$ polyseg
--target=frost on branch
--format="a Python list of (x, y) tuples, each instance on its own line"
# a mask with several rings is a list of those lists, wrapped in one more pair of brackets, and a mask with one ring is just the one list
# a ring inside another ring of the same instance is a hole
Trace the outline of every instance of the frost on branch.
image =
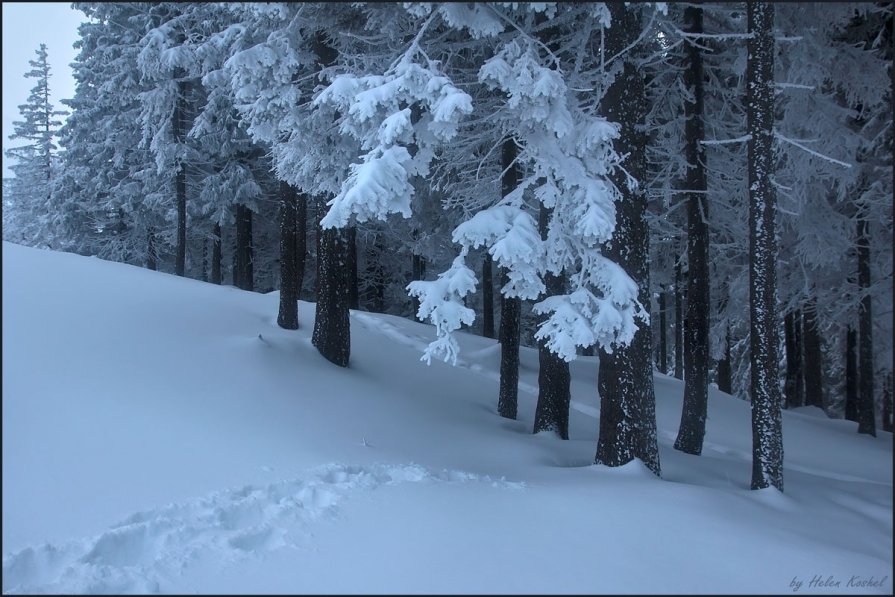
[(535, 299), (546, 289), (538, 273), (543, 269), (543, 248), (537, 224), (531, 215), (519, 208), (505, 205), (498, 205), (479, 212), (469, 220), (456, 227), (453, 233), (453, 241), (467, 248), (487, 247), (489, 253), (499, 266), (507, 269), (509, 282), (500, 290), (504, 296), (525, 299)]
[(454, 260), (450, 269), (442, 274), (435, 281), (413, 281), (406, 287), (411, 296), (419, 298), (420, 306), (417, 315), (419, 319), (430, 319), (436, 328), (436, 340), (429, 344), (421, 359), (430, 364), (433, 356), (456, 365), (459, 346), (451, 333), (460, 328), (462, 324), (471, 325), (474, 320), (474, 311), (464, 306), (462, 299), (476, 288), (476, 278), (474, 272), (467, 267), (464, 260), (465, 251)]
[[(648, 324), (648, 316), (637, 299), (638, 291), (637, 285), (618, 265), (602, 256), (598, 256), (588, 273), (587, 285), (581, 285), (570, 294), (551, 296), (533, 306), (533, 312), (540, 314), (549, 314), (548, 319), (540, 325), (535, 335), (536, 339), (545, 341), (548, 348), (568, 362), (574, 360), (577, 346), (585, 347), (597, 344), (608, 352), (612, 351), (611, 344), (627, 344), (632, 340), (637, 329), (637, 318)], [(596, 295), (588, 289), (589, 285), (598, 289), (601, 296)]]
[[(472, 98), (457, 88), (430, 63), (427, 68), (412, 62), (412, 48), (383, 75), (356, 76), (348, 74), (338, 76), (313, 101), (315, 106), (331, 106), (343, 114), (339, 129), (341, 133), (357, 139), (365, 153), (361, 158), (362, 162), (351, 166), (351, 173), (329, 205), (331, 209), (320, 223), (326, 228), (345, 226), (353, 213), (361, 221), (372, 219), (384, 220), (393, 212), (410, 218), (410, 204), (413, 188), (410, 181), (413, 176), (427, 173), (438, 145), (452, 139), (456, 134), (460, 118), (472, 112)], [(418, 107), (420, 114), (418, 118), (413, 119), (410, 106)], [(411, 155), (410, 146), (416, 147)]]

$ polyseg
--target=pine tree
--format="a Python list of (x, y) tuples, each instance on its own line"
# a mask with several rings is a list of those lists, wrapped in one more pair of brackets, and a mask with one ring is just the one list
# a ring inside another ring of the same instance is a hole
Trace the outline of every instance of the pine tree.
[(33, 246), (44, 246), (54, 241), (54, 234), (52, 230), (53, 212), (51, 193), (55, 170), (55, 138), (62, 123), (55, 117), (67, 115), (66, 111), (55, 110), (50, 100), (49, 80), (51, 75), (46, 44), (41, 44), (36, 51), (37, 59), (28, 61), (31, 68), (24, 76), (37, 80), (25, 104), (18, 106), (23, 120), (13, 122), (14, 131), (9, 140), (21, 140), (26, 143), (8, 149), (5, 155), (16, 162), (10, 168), (15, 176), (11, 185), (10, 209), (16, 229), (7, 231), (4, 226), (4, 234), (13, 234), (26, 243)]

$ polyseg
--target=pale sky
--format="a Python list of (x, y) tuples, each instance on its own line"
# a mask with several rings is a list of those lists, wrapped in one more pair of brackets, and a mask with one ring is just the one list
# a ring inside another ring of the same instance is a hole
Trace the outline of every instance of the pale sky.
[[(35, 52), (41, 43), (46, 43), (51, 69), (50, 84), (51, 100), (55, 109), (67, 109), (59, 100), (74, 96), (74, 83), (69, 65), (77, 56), (72, 44), (78, 39), (77, 26), (86, 19), (84, 13), (71, 9), (71, 3), (38, 2), (32, 3), (3, 1), (2, 6), (2, 146), (5, 151), (11, 144), (8, 138), (13, 132), (12, 122), (20, 119), (18, 106), (24, 103), (35, 84), (35, 79), (26, 79), (23, 74), (31, 68), (27, 62), (36, 58)], [(4, 177), (11, 176), (4, 150), (2, 163)]]

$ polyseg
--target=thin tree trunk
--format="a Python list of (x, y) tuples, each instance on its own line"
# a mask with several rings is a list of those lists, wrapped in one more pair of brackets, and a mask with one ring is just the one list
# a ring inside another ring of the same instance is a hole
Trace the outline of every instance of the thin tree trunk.
[(296, 298), (300, 300), (306, 266), (307, 252), (307, 219), (308, 197), (303, 193), (296, 193), (296, 234), (295, 238), (296, 272), (295, 276), (296, 282)]
[(357, 264), (357, 230), (356, 226), (349, 226), (344, 230), (344, 235), (346, 239), (347, 247), (348, 298), (348, 303), (349, 309), (359, 309), (359, 303), (358, 277)]
[[(413, 252), (412, 257), (411, 279), (414, 281), (423, 280), (425, 276), (425, 262), (424, 257)], [(412, 297), (412, 302), (413, 314), (414, 318), (418, 319), (418, 315), (420, 304), (420, 299), (417, 297)]]
[(858, 284), (862, 297), (860, 305), (858, 326), (859, 338), (859, 388), (857, 413), (858, 417), (858, 433), (876, 436), (875, 410), (874, 399), (874, 377), (871, 298), (870, 292), (871, 278), (871, 261), (868, 222), (864, 214), (859, 214), (857, 228)]
[[(687, 295), (685, 339), (685, 377), (684, 398), (679, 432), (673, 447), (686, 453), (701, 454), (704, 436), (708, 399), (709, 361), (709, 321), (710, 305), (708, 208), (706, 198), (705, 152), (701, 143), (704, 139), (703, 112), (704, 108), (703, 65), (701, 52), (695, 44), (686, 44), (688, 67), (685, 72), (684, 83), (693, 93), (694, 102), (685, 102), (685, 125), (688, 189), (692, 190), (687, 199), (688, 224), (687, 247), (689, 269)], [(696, 34), (703, 33), (703, 15), (700, 6), (687, 6), (684, 11), (687, 31)]]
[[(320, 238), (318, 260), (317, 303), (312, 343), (326, 359), (339, 366), (345, 367), (349, 364), (350, 350), (350, 323), (348, 301), (348, 291), (347, 242), (343, 230), (335, 229), (321, 229), (318, 222), (318, 234)], [(319, 217), (323, 217), (325, 209), (320, 208)]]
[(147, 263), (146, 267), (150, 270), (155, 271), (157, 270), (157, 260), (155, 252), (154, 234), (154, 230), (150, 228), (147, 235)]
[(893, 387), (892, 374), (890, 371), (884, 379), (882, 413), (882, 430), (891, 433), (893, 429), (893, 423), (892, 419), (893, 415)]
[(252, 211), (247, 207), (241, 204), (237, 204), (236, 227), (236, 271), (234, 275), (234, 282), (236, 286), (244, 290), (253, 290), (253, 275), (252, 226)]
[(805, 305), (803, 311), (804, 364), (805, 394), (805, 406), (815, 406), (825, 410), (823, 395), (823, 353), (821, 337), (817, 319), (817, 309), (816, 300), (812, 298)]
[(482, 264), (482, 281), (483, 303), (483, 336), (490, 338), (495, 338), (494, 319), (494, 313), (492, 259), (489, 253), (485, 252)]
[(858, 380), (857, 357), (857, 334), (855, 329), (851, 326), (849, 326), (846, 333), (846, 346), (845, 391), (846, 395), (845, 408), (845, 418), (848, 420), (858, 422)]
[(668, 371), (667, 333), (667, 293), (663, 285), (660, 289), (658, 296), (659, 320), (659, 340), (658, 361), (657, 365), (660, 372), (667, 375)]
[(365, 300), (370, 310), (381, 313), (385, 311), (385, 282), (386, 278), (382, 263), (382, 257), (385, 253), (382, 243), (382, 234), (377, 234), (371, 246), (371, 254), (367, 261), (367, 273), (366, 277), (368, 281), (367, 290)]
[(784, 323), (786, 359), (786, 376), (784, 385), (786, 404), (787, 409), (797, 408), (803, 405), (804, 399), (802, 356), (803, 352), (801, 328), (801, 312), (798, 310), (785, 314)]
[(675, 264), (675, 281), (674, 286), (675, 308), (675, 354), (674, 377), (683, 381), (684, 351), (684, 337), (683, 304), (684, 300), (682, 268), (679, 259)]
[(778, 326), (776, 320), (776, 265), (775, 210), (776, 198), (771, 180), (774, 170), (773, 132), (774, 120), (774, 5), (767, 2), (748, 2), (747, 7), (748, 32), (752, 35), (747, 41), (746, 105), (748, 128), (749, 233), (751, 402), (752, 414), (753, 450), (752, 490), (773, 486), (783, 491), (783, 454), (780, 388), (778, 381)]
[[(519, 352), (521, 325), (521, 299), (512, 297), (506, 297), (501, 292), (501, 318), (499, 332), (499, 341), (501, 346), (500, 379), (498, 403), (498, 412), (503, 418), (517, 419), (518, 402)], [(506, 196), (519, 185), (520, 173), (514, 162), (517, 155), (517, 147), (513, 138), (507, 138), (502, 145), (502, 166), (505, 172), (502, 179), (502, 196)], [(506, 268), (500, 268), (500, 286), (503, 287), (508, 281)]]
[[(601, 406), (598, 443), (594, 463), (618, 467), (638, 457), (654, 474), (661, 474), (656, 429), (654, 381), (651, 352), (651, 330), (649, 325), (640, 325), (630, 345), (617, 347), (610, 354), (600, 348), (598, 384)], [(648, 314), (651, 306), (649, 268), (649, 230), (646, 220), (646, 197), (642, 186), (633, 190), (617, 172), (613, 181), (623, 196), (617, 207), (616, 227), (606, 256), (623, 268), (638, 286), (638, 299)], [(610, 86), (600, 106), (609, 121), (622, 123), (620, 145), (630, 152), (623, 166), (635, 180), (643, 181), (646, 174), (646, 136), (641, 129), (647, 112), (644, 76), (629, 52), (622, 58), (621, 71)], [(630, 10), (620, 2), (607, 3), (611, 15), (612, 27), (606, 31), (606, 51), (608, 55), (620, 54), (639, 38), (642, 28), (639, 11)]]
[(297, 224), (296, 220), (297, 200), (295, 189), (285, 181), (280, 181), (281, 220), (280, 231), (280, 293), (279, 310), (277, 322), (281, 328), (293, 330), (298, 329), (299, 325), (298, 314), (297, 255), (296, 248)]
[(214, 227), (213, 236), (213, 246), (211, 272), (211, 282), (220, 285), (222, 282), (222, 232), (220, 223), (216, 223)]
[[(185, 276), (186, 240), (186, 175), (185, 164), (179, 161), (174, 165), (177, 169), (175, 177), (175, 187), (177, 218), (177, 237), (175, 271), (176, 275)], [(177, 143), (182, 143), (185, 124), (184, 119), (185, 103), (183, 84), (178, 83), (178, 96), (173, 117), (174, 136)]]
[[(553, 431), (562, 439), (569, 439), (570, 377), (569, 364), (560, 357), (549, 350), (546, 345), (546, 340), (538, 340), (539, 358), (538, 395), (533, 429), (533, 433), (544, 431)], [(544, 277), (546, 292), (545, 298), (563, 294), (565, 290), (565, 279), (563, 275), (555, 275), (548, 272)], [(549, 220), (552, 210), (541, 204), (539, 216), (539, 227), (542, 240), (547, 240)], [(538, 323), (548, 320), (548, 315), (541, 315)]]
[(202, 262), (201, 279), (204, 283), (208, 281), (208, 239), (204, 239), (202, 242)]
[(718, 390), (732, 395), (732, 378), (731, 355), (731, 342), (730, 329), (728, 325), (726, 329), (725, 340), (725, 352), (724, 356), (718, 363)]

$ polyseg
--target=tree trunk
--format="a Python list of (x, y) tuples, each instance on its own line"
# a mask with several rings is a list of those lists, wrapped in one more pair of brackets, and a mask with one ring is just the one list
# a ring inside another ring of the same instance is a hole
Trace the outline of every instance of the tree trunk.
[[(562, 439), (569, 439), (570, 375), (569, 364), (546, 347), (546, 340), (538, 340), (539, 358), (538, 395), (533, 432), (552, 431)], [(565, 280), (563, 274), (555, 275), (548, 272), (544, 277), (546, 292), (545, 298), (563, 294), (565, 290)], [(542, 240), (546, 240), (551, 210), (541, 204), (539, 216), (539, 227)], [(548, 320), (548, 315), (540, 315), (539, 323)]]
[(308, 197), (303, 193), (296, 193), (296, 230), (295, 243), (296, 265), (296, 298), (300, 300), (306, 266), (307, 252), (307, 219)]
[[(617, 346), (610, 354), (600, 348), (598, 386), (601, 402), (598, 444), (594, 463), (618, 467), (638, 457), (653, 473), (661, 474), (657, 442), (650, 326), (641, 324), (629, 346)], [(615, 173), (613, 181), (623, 196), (617, 207), (617, 223), (606, 256), (623, 268), (638, 286), (638, 298), (648, 315), (650, 308), (649, 251), (649, 230), (646, 220), (646, 197), (643, 187), (630, 188), (624, 178)], [(625, 168), (635, 180), (644, 181), (646, 173), (645, 151), (647, 139), (641, 128), (647, 112), (644, 77), (628, 50), (623, 59), (622, 70), (609, 88), (600, 107), (609, 121), (621, 123), (621, 137), (618, 145), (630, 152), (624, 163)], [(613, 26), (606, 31), (605, 50), (609, 56), (619, 54), (636, 40), (643, 31), (639, 11), (627, 9), (622, 2), (608, 3)]]
[[(519, 350), (521, 327), (521, 302), (520, 298), (506, 297), (501, 292), (501, 318), (499, 332), (499, 342), (501, 346), (500, 377), (498, 404), (498, 413), (503, 417), (516, 420), (518, 405)], [(520, 172), (514, 162), (517, 155), (517, 147), (512, 137), (505, 139), (502, 148), (502, 166), (505, 172), (502, 178), (502, 196), (506, 196), (518, 186), (520, 179)], [(500, 286), (503, 287), (508, 281), (506, 268), (500, 268)]]
[(776, 320), (776, 280), (775, 195), (771, 180), (774, 170), (773, 132), (774, 120), (774, 93), (773, 80), (775, 43), (773, 34), (774, 6), (767, 2), (748, 2), (747, 7), (748, 30), (751, 35), (747, 43), (748, 53), (746, 80), (746, 105), (748, 128), (749, 231), (751, 407), (752, 411), (753, 450), (752, 490), (773, 486), (783, 491), (783, 454), (780, 387), (778, 381), (778, 328)]
[(657, 366), (660, 372), (667, 375), (668, 373), (667, 333), (667, 307), (666, 300), (667, 294), (664, 286), (660, 288), (658, 296), (659, 320), (659, 336), (658, 359)]
[(494, 319), (493, 281), (492, 276), (492, 258), (486, 251), (483, 257), (482, 270), (483, 313), (483, 336), (490, 338), (495, 338)]
[[(412, 253), (412, 268), (411, 275), (412, 281), (424, 280), (425, 276), (425, 258), (417, 253)], [(420, 304), (420, 299), (417, 297), (412, 297), (413, 313), (414, 318), (418, 320), (418, 315)]]
[[(687, 199), (688, 223), (687, 247), (689, 268), (687, 296), (685, 339), (685, 378), (684, 397), (680, 428), (674, 447), (686, 453), (701, 454), (707, 413), (709, 369), (709, 317), (710, 309), (709, 234), (706, 195), (705, 153), (701, 142), (704, 138), (703, 112), (704, 108), (703, 67), (701, 52), (695, 44), (686, 44), (688, 66), (684, 76), (685, 85), (693, 91), (694, 102), (685, 102), (685, 124), (688, 190), (692, 190)], [(703, 32), (703, 10), (697, 6), (687, 6), (683, 12), (688, 32), (699, 34)]]
[(154, 236), (155, 234), (154, 230), (150, 228), (147, 235), (147, 263), (146, 267), (150, 270), (155, 271), (157, 270), (157, 260), (155, 250)]
[(732, 378), (731, 355), (731, 344), (730, 329), (728, 325), (726, 330), (725, 339), (725, 355), (718, 363), (717, 373), (718, 375), (718, 390), (732, 395)]
[(871, 281), (871, 261), (868, 222), (864, 214), (859, 214), (857, 228), (858, 284), (862, 297), (860, 305), (858, 326), (859, 338), (859, 390), (857, 407), (858, 421), (858, 433), (876, 436), (874, 393), (874, 378), (871, 301), (870, 289)]
[(382, 234), (377, 234), (371, 246), (371, 254), (367, 261), (367, 291), (365, 294), (365, 301), (371, 311), (377, 312), (381, 313), (385, 311), (385, 284), (386, 276), (382, 264), (382, 255), (384, 255), (385, 251), (382, 245)]
[(236, 271), (234, 275), (234, 282), (236, 286), (244, 290), (253, 290), (253, 270), (252, 231), (252, 211), (247, 207), (241, 204), (237, 204), (236, 225)]
[[(186, 174), (185, 165), (179, 159), (175, 165), (177, 170), (175, 176), (175, 187), (177, 218), (177, 238), (175, 268), (176, 275), (185, 276), (186, 238)], [(177, 86), (178, 91), (173, 118), (173, 133), (176, 143), (183, 143), (183, 139), (185, 124), (185, 109), (184, 86), (181, 82)]]
[(822, 342), (818, 325), (816, 300), (812, 298), (805, 305), (803, 311), (804, 364), (805, 392), (805, 406), (815, 406), (825, 410), (823, 395), (823, 355)]
[(344, 234), (347, 245), (347, 256), (348, 290), (348, 303), (349, 309), (359, 309), (359, 303), (358, 277), (357, 264), (357, 230), (356, 226), (350, 226), (345, 229)]
[(892, 433), (893, 400), (893, 389), (892, 374), (890, 371), (884, 380), (883, 392), (882, 417), (882, 430), (888, 432)]
[(322, 206), (318, 211), (318, 224), (317, 233), (320, 239), (318, 253), (317, 299), (315, 321), (311, 342), (326, 359), (339, 366), (347, 367), (350, 355), (350, 324), (348, 298), (347, 240), (342, 229), (320, 229), (319, 222), (325, 211)]
[(855, 329), (851, 326), (849, 326), (846, 333), (846, 344), (845, 391), (846, 395), (845, 408), (845, 419), (856, 422), (858, 421), (858, 381), (857, 358), (857, 334)]
[(683, 347), (684, 343), (683, 339), (684, 337), (683, 304), (684, 300), (682, 268), (679, 259), (675, 264), (675, 281), (674, 285), (675, 307), (675, 360), (674, 377), (683, 381), (684, 352)]
[(220, 285), (222, 282), (222, 233), (221, 226), (218, 222), (214, 227), (213, 238), (212, 267), (211, 265), (211, 282)]
[(298, 297), (297, 274), (298, 260), (296, 248), (297, 224), (296, 218), (297, 206), (296, 190), (284, 181), (280, 181), (281, 220), (280, 231), (280, 291), (279, 310), (277, 322), (279, 326), (285, 329), (295, 330), (299, 328), (298, 313)]
[(798, 310), (785, 314), (784, 323), (786, 359), (785, 397), (787, 409), (797, 408), (803, 405), (804, 399), (802, 356), (803, 352), (801, 328), (801, 312)]

